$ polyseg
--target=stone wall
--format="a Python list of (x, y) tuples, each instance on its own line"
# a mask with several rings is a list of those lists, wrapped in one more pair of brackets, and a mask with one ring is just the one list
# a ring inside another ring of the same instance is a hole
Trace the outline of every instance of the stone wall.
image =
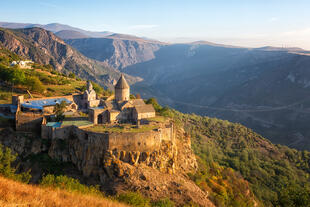
[[(159, 130), (137, 133), (98, 133), (89, 131), (73, 126), (72, 125), (70, 136), (63, 141), (67, 144), (67, 148), (63, 148), (63, 142), (59, 142), (60, 136), (56, 137), (52, 140), (52, 144), (48, 154), (55, 159), (72, 162), (82, 171), (85, 176), (89, 176), (93, 175), (100, 176), (105, 180), (105, 176), (113, 176), (113, 163), (117, 160), (133, 165), (143, 163), (154, 168), (160, 169), (165, 172), (173, 173), (175, 167), (175, 163), (177, 155), (174, 140), (174, 132), (172, 127)], [(64, 129), (58, 132), (64, 134), (66, 134)]]
[(143, 112), (137, 113), (137, 111), (135, 110), (133, 110), (133, 117), (135, 120), (139, 120), (144, 119), (155, 117), (156, 115), (155, 111), (153, 112)]
[(128, 88), (124, 88), (126, 89), (115, 89), (115, 97), (116, 101), (123, 101), (127, 100), (126, 101), (130, 100), (130, 89)]
[(18, 111), (16, 115), (16, 130), (19, 131), (26, 131), (39, 132), (41, 128), (42, 118), (43, 120), (43, 115), (40, 113), (26, 113), (19, 111)]
[[(78, 127), (72, 126), (57, 128), (52, 129), (52, 139), (67, 139), (71, 136), (75, 137), (80, 140), (85, 140), (89, 142), (96, 142), (96, 140), (102, 140), (106, 143), (105, 150), (114, 150), (116, 149), (126, 151), (147, 151), (159, 149), (162, 141), (174, 141), (174, 131), (172, 125), (169, 125), (165, 128), (161, 128), (145, 132), (134, 133), (130, 132), (124, 133), (125, 132), (119, 133), (114, 132), (108, 133), (102, 133), (94, 132), (83, 129), (83, 127)], [(45, 133), (51, 133), (50, 131)]]

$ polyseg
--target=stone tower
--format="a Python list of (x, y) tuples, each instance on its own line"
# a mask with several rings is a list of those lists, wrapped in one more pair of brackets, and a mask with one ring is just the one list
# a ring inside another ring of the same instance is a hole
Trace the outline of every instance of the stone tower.
[(87, 81), (87, 84), (86, 89), (84, 93), (84, 100), (88, 101), (92, 101), (97, 99), (96, 93), (93, 88), (93, 87), (90, 81)]
[(120, 102), (123, 101), (129, 101), (130, 99), (130, 88), (123, 74), (122, 74), (120, 78), (115, 86), (115, 97), (116, 101)]
[(87, 83), (87, 87), (86, 85), (87, 89), (85, 89), (89, 91), (89, 92), (93, 90), (93, 88), (92, 84), (88, 79)]

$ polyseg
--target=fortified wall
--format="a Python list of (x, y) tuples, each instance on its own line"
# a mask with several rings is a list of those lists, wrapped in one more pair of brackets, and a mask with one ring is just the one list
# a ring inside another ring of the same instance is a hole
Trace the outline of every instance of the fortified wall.
[(86, 176), (94, 175), (102, 177), (103, 180), (106, 176), (110, 177), (113, 176), (114, 165), (119, 161), (134, 165), (142, 163), (157, 169), (167, 172), (173, 173), (174, 169), (174, 163), (176, 158), (175, 141), (175, 135), (173, 123), (166, 123), (156, 129), (143, 132), (112, 132), (100, 133), (91, 131), (86, 128), (79, 128), (75, 126), (65, 127), (52, 139), (52, 144), (49, 150), (49, 155), (53, 158), (61, 161), (74, 163), (83, 173)]
[(72, 138), (77, 139), (82, 142), (87, 142), (89, 143), (98, 142), (102, 143), (102, 147), (106, 150), (111, 150), (138, 151), (144, 151), (155, 150), (159, 149), (162, 142), (163, 141), (173, 142), (174, 138), (174, 134), (173, 123), (168, 123), (170, 124), (162, 125), (155, 129), (143, 132), (94, 132), (88, 129), (91, 125), (82, 126), (78, 127), (73, 125), (69, 126), (58, 127), (53, 125), (49, 126), (43, 124), (41, 127), (41, 137), (46, 139), (50, 138), (55, 139), (67, 140)]

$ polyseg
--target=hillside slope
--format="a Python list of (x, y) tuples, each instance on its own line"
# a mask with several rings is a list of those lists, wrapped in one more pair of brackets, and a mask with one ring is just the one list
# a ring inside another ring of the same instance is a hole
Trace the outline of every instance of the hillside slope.
[(144, 81), (133, 85), (133, 91), (148, 97), (155, 96), (162, 104), (166, 104), (183, 112), (205, 115), (242, 123), (260, 133), (275, 143), (279, 143), (301, 149), (310, 149), (310, 132), (307, 124), (310, 118), (308, 114), (310, 105), (308, 97), (309, 91), (310, 74), (307, 68), (310, 64), (310, 56), (303, 54), (298, 54), (280, 50), (238, 48), (200, 44), (181, 44), (166, 46), (155, 52), (155, 58), (151, 60), (124, 68), (123, 71), (134, 76), (142, 77)]
[[(280, 145), (275, 145), (260, 135), (241, 125), (218, 119), (187, 114), (164, 108), (160, 110), (163, 115), (172, 117), (179, 126), (183, 127), (187, 133), (191, 135), (192, 141), (192, 146), (196, 155), (200, 158), (201, 166), (200, 170), (192, 177), (202, 189), (215, 189), (215, 192), (221, 192), (215, 198), (215, 203), (221, 206), (243, 206), (238, 201), (246, 193), (241, 190), (247, 185), (239, 181), (234, 181), (234, 175), (228, 170), (231, 168), (242, 175), (242, 176), (248, 183), (256, 198), (263, 203), (263, 206), (308, 206), (310, 202), (310, 187), (309, 183), (310, 165), (310, 151), (300, 151)], [(235, 197), (231, 204), (227, 198), (231, 196), (231, 191)], [(229, 186), (232, 186), (233, 190), (229, 191)], [(234, 185), (228, 185), (229, 180)], [(241, 191), (241, 195), (237, 195)]]
[(79, 193), (74, 193), (63, 190), (58, 189), (46, 188), (25, 184), (5, 178), (0, 175), (0, 206), (4, 207), (15, 206), (24, 206), (43, 207), (41, 206), (50, 207), (69, 207), (73, 206), (78, 207), (93, 206), (120, 207), (124, 207), (128, 205), (118, 203), (98, 196), (92, 195), (86, 195)]
[(68, 44), (75, 48), (83, 54), (88, 57), (93, 59), (107, 63), (109, 66), (120, 69), (142, 62), (148, 61), (155, 58), (154, 52), (158, 50), (166, 44), (157, 41), (145, 40), (137, 37), (121, 35), (114, 34), (116, 35), (111, 35), (105, 38), (97, 38), (69, 39), (65, 40)]
[[(62, 40), (53, 34), (53, 33), (40, 28), (30, 28), (28, 29), (18, 29), (14, 30), (6, 29), (0, 29), (0, 45), (21, 56), (42, 64), (49, 64), (56, 68), (59, 71), (69, 71), (78, 75), (79, 77), (95, 81), (107, 87), (112, 87), (113, 82), (119, 77), (119, 72), (103, 63), (89, 59), (68, 45)], [(133, 82), (137, 79), (128, 76), (129, 82)]]

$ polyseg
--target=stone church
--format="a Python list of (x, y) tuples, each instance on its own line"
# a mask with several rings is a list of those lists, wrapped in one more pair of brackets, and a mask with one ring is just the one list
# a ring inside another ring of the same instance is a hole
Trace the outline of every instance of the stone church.
[(89, 120), (95, 124), (114, 123), (138, 123), (140, 120), (148, 118), (155, 117), (155, 110), (151, 104), (147, 104), (141, 99), (130, 99), (130, 88), (123, 74), (122, 74), (120, 78), (115, 86), (115, 99), (111, 100), (104, 101), (102, 105), (97, 107), (93, 107), (89, 109)]

